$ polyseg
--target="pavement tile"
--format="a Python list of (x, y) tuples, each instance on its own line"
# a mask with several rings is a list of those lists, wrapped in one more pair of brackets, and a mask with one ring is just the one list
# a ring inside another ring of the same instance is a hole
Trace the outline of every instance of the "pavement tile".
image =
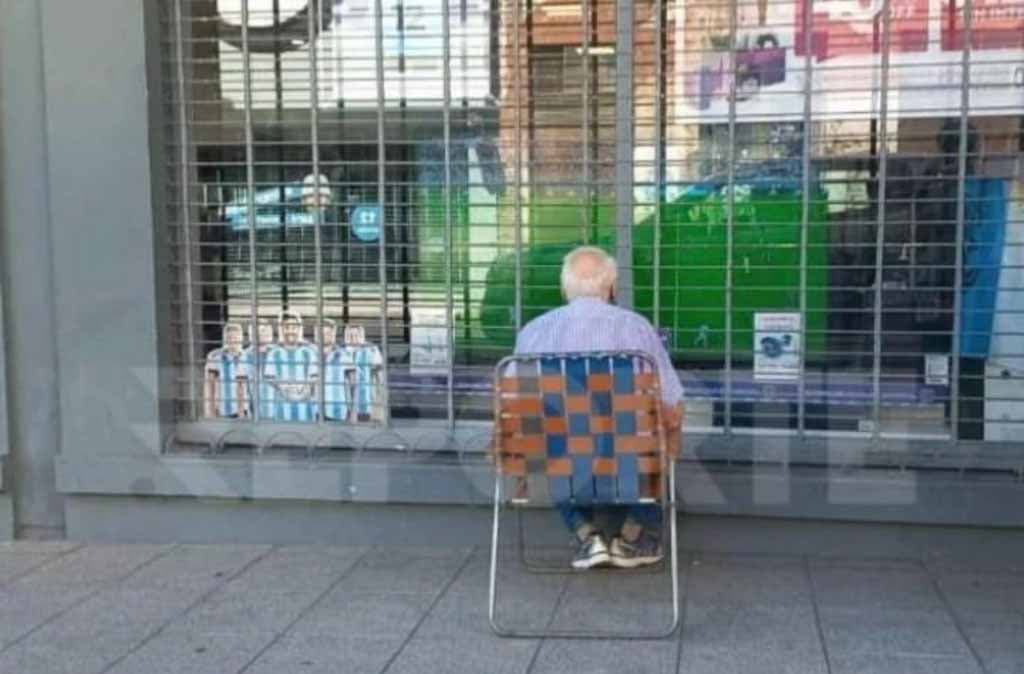
[[(307, 634), (299, 631), (284, 636), (244, 670), (244, 674), (283, 674), (287, 673), (316, 674), (379, 674), (388, 661), (404, 642), (404, 638), (382, 637), (358, 637), (342, 633), (328, 634)], [(423, 668), (420, 672), (443, 671)]]
[(678, 672), (690, 674), (828, 674), (827, 665), (823, 654), (807, 654), (797, 655), (781, 650), (762, 650), (725, 648), (689, 647), (684, 645), (681, 653)]
[(597, 641), (565, 640), (552, 639), (544, 641), (530, 674), (561, 674), (565, 672), (586, 672), (590, 674), (619, 674), (626, 672), (633, 674), (675, 674), (679, 642), (675, 639), (636, 641), (608, 640)]
[(271, 550), (271, 546), (237, 545), (184, 545), (176, 548), (135, 573), (124, 581), (125, 586), (138, 588), (151, 587), (194, 589), (209, 589), (223, 583), (245, 566)]
[(975, 612), (962, 613), (958, 615), (959, 622), (975, 650), (989, 669), (994, 671), (1001, 663), (1014, 662), (1019, 663), (1021, 672), (1024, 672), (1024, 614), (1013, 612)]
[(37, 554), (52, 555), (56, 556), (82, 546), (82, 543), (71, 541), (40, 541), (22, 540), (17, 540), (0, 542), (0, 555), (11, 553), (24, 554)]
[(58, 618), (41, 629), (37, 634), (58, 639), (68, 636), (85, 637), (102, 632), (138, 632), (144, 634), (154, 631), (187, 609), (190, 604), (198, 599), (198, 595), (162, 589), (138, 589), (114, 586), (97, 593), (69, 610)]
[(142, 642), (144, 636), (136, 631), (128, 632), (103, 631), (89, 636), (65, 636), (56, 641), (37, 632), (0, 653), (0, 674), (97, 674)]
[(821, 607), (819, 612), (823, 634), (830, 653), (839, 656), (862, 654), (934, 656), (970, 657), (969, 648), (960, 635), (950, 615), (943, 611), (930, 611), (897, 609), (856, 609)]
[(826, 567), (811, 567), (810, 572), (814, 583), (816, 600), (820, 606), (859, 608), (879, 608), (933, 610), (941, 609), (944, 605), (936, 592), (931, 578), (921, 570), (912, 571), (878, 570), (830, 566)]
[(684, 635), (684, 648), (697, 648), (749, 650), (754, 652), (762, 650), (775, 650), (810, 655), (822, 653), (813, 606), (749, 606), (709, 605), (690, 602), (686, 606)]
[(8, 552), (0, 551), (0, 586), (28, 572), (52, 559), (56, 555), (44, 553), (36, 553)]
[(983, 612), (1024, 611), (1024, 578), (1013, 574), (990, 572), (956, 572), (937, 575), (938, 586), (957, 612), (967, 612), (976, 611)]
[(274, 549), (226, 585), (224, 591), (248, 591), (289, 593), (310, 590), (322, 590), (328, 587), (351, 567), (360, 556), (366, 553), (367, 548), (318, 546), (289, 546)]
[[(432, 637), (450, 637), (470, 634), (486, 637), (494, 635), (488, 619), (487, 595), (448, 592), (433, 608), (417, 632), (417, 636)], [(507, 628), (521, 630), (536, 630), (547, 626), (559, 596), (557, 592), (545, 596), (535, 595), (526, 597), (510, 593), (506, 596), (500, 596), (497, 606), (497, 617), (500, 623)]]
[(180, 616), (170, 625), (170, 629), (210, 634), (226, 634), (275, 633), (284, 629), (301, 615), (316, 599), (318, 594), (307, 591), (298, 593), (254, 592), (247, 593), (237, 592), (227, 593), (217, 592), (207, 597), (184, 615)]
[(356, 590), (376, 590), (390, 592), (439, 592), (456, 572), (468, 554), (468, 550), (407, 548), (374, 549), (361, 559), (342, 582), (342, 586)]
[(986, 674), (1024, 674), (1024, 661), (1017, 657), (1009, 658), (1003, 657), (1000, 657), (985, 661)]
[(339, 588), (323, 598), (312, 611), (303, 616), (294, 629), (305, 633), (316, 634), (342, 634), (361, 637), (406, 637), (425, 614), (436, 597), (436, 593), (404, 593), (348, 590)]
[(20, 589), (0, 588), (0, 648), (5, 647), (18, 638), (67, 609), (88, 595), (92, 590), (81, 588), (68, 590), (52, 589)]
[(421, 674), (425, 672), (443, 672), (447, 674), (525, 674), (537, 647), (536, 641), (464, 635), (460, 637), (422, 638), (416, 637), (404, 646), (391, 666), (386, 670), (387, 674)]
[(567, 593), (559, 604), (551, 624), (551, 629), (574, 631), (583, 631), (587, 630), (600, 631), (660, 633), (667, 629), (672, 621), (672, 609), (670, 595), (663, 601), (653, 601), (625, 596), (617, 601), (602, 600), (583, 594)]
[(972, 658), (921, 657), (859, 654), (859, 655), (842, 656), (830, 658), (831, 674), (983, 674), (983, 671)]
[(170, 545), (91, 545), (80, 548), (68, 554), (56, 557), (10, 584), (11, 587), (44, 588), (79, 586), (94, 586), (113, 583), (121, 580), (149, 562), (172, 549)]
[(812, 595), (806, 572), (802, 565), (769, 563), (764, 565), (759, 565), (748, 562), (737, 564), (727, 562), (707, 563), (702, 561), (688, 567), (687, 598), (701, 604), (718, 605), (810, 605)]
[(214, 634), (176, 631), (172, 632), (163, 632), (128, 655), (109, 670), (109, 674), (234, 674), (249, 662), (267, 645), (274, 639), (275, 634)]

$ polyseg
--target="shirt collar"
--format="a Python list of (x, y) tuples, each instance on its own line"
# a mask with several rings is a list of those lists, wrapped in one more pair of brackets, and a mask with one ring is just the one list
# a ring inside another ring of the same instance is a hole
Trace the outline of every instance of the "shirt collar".
[(602, 305), (606, 305), (609, 303), (607, 301), (596, 297), (589, 297), (585, 296), (583, 297), (578, 297), (571, 300), (569, 304), (571, 305), (576, 304), (583, 304), (592, 305), (597, 304)]

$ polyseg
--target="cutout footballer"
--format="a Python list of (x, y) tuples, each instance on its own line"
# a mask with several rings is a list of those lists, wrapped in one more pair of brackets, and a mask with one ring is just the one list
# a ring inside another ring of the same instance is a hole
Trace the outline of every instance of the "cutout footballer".
[(349, 354), (348, 357), (353, 365), (355, 374), (354, 389), (354, 409), (356, 421), (382, 420), (383, 416), (380, 371), (383, 365), (383, 358), (380, 350), (375, 344), (367, 343), (363, 326), (349, 326), (345, 330), (345, 347)]
[(319, 355), (315, 346), (304, 340), (302, 318), (297, 311), (283, 311), (279, 318), (279, 342), (268, 349), (262, 371), (262, 375), (272, 390), (273, 398), (268, 417), (273, 420), (307, 422), (315, 420), (316, 415), (315, 388), (319, 373)]
[(209, 352), (206, 359), (204, 374), (204, 416), (210, 418), (239, 418), (247, 415), (248, 403), (248, 391), (246, 383), (249, 365), (243, 345), (243, 329), (240, 323), (228, 323), (223, 326), (222, 337), (222, 346)]

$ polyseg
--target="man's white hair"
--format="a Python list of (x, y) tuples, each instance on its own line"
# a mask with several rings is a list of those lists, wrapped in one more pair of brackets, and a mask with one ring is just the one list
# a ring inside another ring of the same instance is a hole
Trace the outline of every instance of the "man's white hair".
[(561, 287), (566, 299), (570, 301), (582, 297), (592, 297), (606, 300), (617, 279), (617, 265), (615, 259), (603, 250), (593, 246), (580, 246), (565, 256), (561, 273)]

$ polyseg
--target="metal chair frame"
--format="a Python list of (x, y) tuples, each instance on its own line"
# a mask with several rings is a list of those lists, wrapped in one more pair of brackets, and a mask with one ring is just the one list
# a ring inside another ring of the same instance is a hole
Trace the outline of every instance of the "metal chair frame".
[[(500, 623), (497, 615), (498, 593), (498, 561), (500, 522), (503, 508), (506, 502), (517, 510), (518, 557), (521, 564), (533, 573), (566, 574), (582, 573), (565, 566), (557, 568), (551, 566), (530, 564), (525, 553), (525, 529), (523, 525), (522, 510), (529, 503), (529, 499), (507, 497), (504, 492), (504, 481), (509, 477), (502, 472), (502, 434), (498, 426), (502, 418), (500, 381), (503, 373), (510, 364), (518, 362), (535, 362), (543, 359), (556, 358), (563, 361), (573, 358), (604, 358), (629, 357), (654, 374), (654, 396), (660, 393), (656, 367), (648, 354), (636, 351), (603, 352), (543, 354), (526, 354), (506, 357), (499, 362), (495, 369), (495, 425), (499, 430), (495, 434), (495, 475), (488, 601), (488, 618), (493, 631), (500, 636), (514, 638), (649, 639), (671, 637), (676, 631), (680, 621), (677, 529), (676, 514), (675, 463), (668, 455), (665, 435), (662, 423), (659, 400), (652, 411), (660, 466), (659, 492), (654, 499), (637, 499), (636, 503), (661, 503), (662, 515), (662, 542), (668, 536), (669, 576), (672, 600), (672, 617), (670, 623), (660, 630), (645, 631), (629, 630), (592, 630), (512, 629)], [(614, 502), (603, 505), (627, 505), (630, 503)], [(624, 573), (622, 569), (612, 573)]]

